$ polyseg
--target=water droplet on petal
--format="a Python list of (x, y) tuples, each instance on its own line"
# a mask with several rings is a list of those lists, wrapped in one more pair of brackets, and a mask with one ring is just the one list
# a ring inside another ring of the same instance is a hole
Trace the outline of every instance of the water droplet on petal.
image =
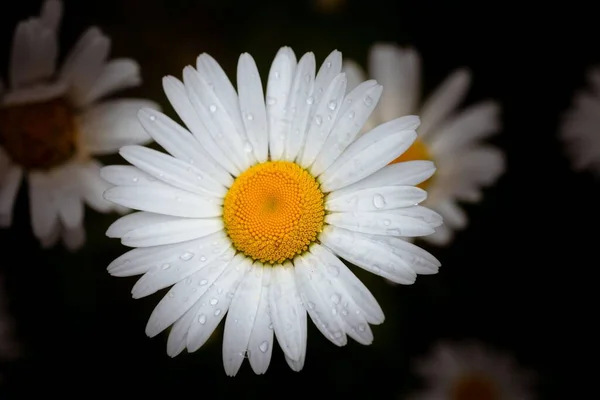
[(319, 127), (322, 124), (323, 120), (321, 116), (317, 115), (315, 118), (315, 122)]
[(209, 109), (211, 113), (215, 113), (217, 110), (217, 109), (216, 105), (213, 104), (209, 106)]
[(364, 101), (365, 105), (370, 106), (373, 104), (373, 100), (370, 96), (366, 96), (364, 99)]
[(217, 291), (218, 294), (220, 294), (224, 291), (223, 290), (222, 288), (218, 288)]
[(187, 261), (191, 259), (194, 255), (193, 253), (189, 252), (184, 252), (180, 257), (181, 260)]
[(205, 256), (201, 256), (200, 259), (201, 262), (205, 262), (206, 261), (206, 257)]
[(366, 329), (366, 325), (363, 323), (362, 323), (358, 325), (358, 330), (362, 332), (364, 332)]
[(389, 226), (391, 223), (392, 222), (388, 219), (387, 219), (383, 221), (384, 225)]
[(267, 341), (263, 341), (260, 345), (259, 348), (261, 352), (266, 353), (268, 351), (269, 347), (269, 343)]
[(250, 142), (248, 141), (247, 140), (244, 144), (243, 148), (244, 152), (249, 153), (251, 153), (253, 150), (253, 148)]
[(137, 177), (133, 177), (132, 180), (134, 182), (138, 182), (139, 178)]
[(353, 119), (355, 116), (355, 112), (353, 111), (351, 111), (348, 116), (349, 119)]
[(161, 269), (166, 270), (170, 268), (171, 266), (170, 264), (166, 263), (162, 265), (161, 268)]
[(150, 118), (151, 121), (155, 121), (156, 119), (157, 118), (153, 115), (151, 115)]
[(315, 303), (311, 301), (308, 301), (307, 306), (308, 304), (309, 309), (313, 310), (315, 307)]
[(340, 331), (336, 331), (334, 334), (335, 339), (336, 338), (340, 338), (342, 337), (342, 333)]
[(331, 301), (335, 304), (339, 304), (340, 300), (340, 296), (337, 294), (333, 294), (330, 299), (331, 299)]
[(334, 101), (330, 101), (328, 105), (328, 108), (333, 111), (334, 110), (336, 109), (337, 105), (338, 104)]
[(274, 72), (274, 77), (275, 79), (279, 79), (280, 77), (280, 73), (277, 71)]
[(202, 314), (198, 317), (198, 322), (203, 325), (204, 324), (205, 324), (207, 319), (206, 315)]
[(218, 309), (214, 312), (215, 317), (216, 316), (220, 315), (221, 311), (222, 310)]
[(344, 309), (341, 311), (342, 315), (347, 316), (349, 312), (348, 311), (347, 309)]
[(373, 197), (373, 204), (375, 208), (380, 209), (384, 207), (386, 203), (384, 197), (380, 194), (375, 194)]
[(266, 101), (267, 105), (274, 105), (276, 103), (276, 99), (272, 97), (267, 97)]
[(248, 113), (246, 118), (250, 121), (252, 121), (254, 117), (253, 118), (253, 114), (249, 113)]
[(214, 298), (210, 300), (210, 304), (214, 306), (215, 305), (218, 303), (218, 299)]
[(201, 284), (199, 285), (203, 285), (202, 286), (207, 284), (208, 281), (206, 279), (202, 279), (199, 283)]
[(339, 275), (340, 271), (338, 266), (333, 264), (329, 264), (326, 268), (328, 273), (333, 276), (336, 277)]
[(312, 105), (314, 102), (314, 98), (313, 96), (309, 96), (306, 100), (306, 103), (310, 105)]
[(331, 68), (332, 64), (331, 62), (327, 62), (326, 65), (327, 68)]
[(188, 285), (192, 283), (192, 279), (193, 278), (189, 277), (185, 280), (186, 285), (187, 283)]

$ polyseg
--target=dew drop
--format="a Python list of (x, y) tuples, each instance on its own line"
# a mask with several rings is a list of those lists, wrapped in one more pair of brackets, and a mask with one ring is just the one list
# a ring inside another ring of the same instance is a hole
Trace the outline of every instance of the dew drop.
[(180, 257), (181, 260), (187, 261), (191, 259), (194, 255), (193, 253), (189, 252), (184, 252)]
[(223, 290), (222, 288), (218, 288), (217, 291), (218, 294), (220, 294), (224, 291)]
[(380, 194), (375, 194), (373, 197), (373, 206), (378, 209), (380, 209), (384, 207), (386, 203), (384, 197)]
[(266, 353), (268, 351), (269, 347), (269, 343), (267, 341), (263, 341), (259, 346), (259, 350), (264, 353)]
[(205, 324), (207, 319), (206, 315), (202, 314), (198, 317), (198, 322), (203, 325), (204, 324)]
[(215, 309), (214, 315), (216, 316), (220, 315), (221, 311), (222, 310), (218, 309), (216, 311)]
[(137, 177), (133, 177), (132, 180), (134, 182), (138, 182), (139, 178)]
[(314, 302), (310, 301), (308, 301), (308, 304), (307, 302), (309, 309), (313, 310), (315, 307), (315, 306)]
[(362, 323), (358, 325), (358, 330), (362, 332), (364, 332), (366, 329), (366, 325), (363, 323)]
[(334, 334), (335, 339), (336, 338), (340, 338), (342, 337), (342, 333), (340, 331), (336, 331)]
[(326, 65), (327, 68), (331, 68), (332, 64), (331, 62), (327, 62)]
[(351, 111), (348, 116), (349, 119), (353, 119), (355, 116), (355, 112), (353, 111)]
[(275, 79), (279, 79), (280, 77), (280, 73), (277, 71), (274, 72), (274, 77)]
[(201, 256), (200, 259), (201, 262), (205, 262), (206, 261), (206, 257), (205, 256)]
[(254, 117), (253, 118), (253, 114), (249, 113), (248, 113), (246, 118), (248, 119), (246, 120), (252, 121)]
[(276, 103), (276, 99), (272, 97), (267, 97), (266, 101), (267, 105), (274, 105)]
[(364, 101), (365, 105), (370, 106), (373, 104), (373, 100), (370, 96), (366, 96), (364, 99)]
[(157, 118), (153, 115), (151, 115), (150, 118), (151, 121), (155, 121), (156, 119)]
[(214, 298), (210, 300), (210, 304), (214, 306), (215, 305), (218, 303), (218, 299)]
[(340, 296), (337, 294), (333, 294), (330, 299), (331, 299), (331, 301), (335, 304), (339, 304), (340, 300)]
[(251, 153), (253, 150), (253, 148), (250, 142), (248, 141), (246, 141), (243, 147), (244, 152), (249, 153)]
[(317, 115), (315, 118), (315, 121), (316, 125), (320, 126), (321, 125), (323, 121), (322, 117)]
[(392, 222), (388, 219), (387, 219), (383, 221), (384, 225), (389, 226), (391, 223)]
[(203, 285), (202, 286), (207, 284), (208, 281), (206, 279), (202, 279), (199, 283), (201, 284), (199, 285)]
[(163, 264), (161, 267), (162, 270), (166, 270), (170, 268), (171, 266), (170, 264), (166, 263), (167, 264)]
[(217, 109), (216, 105), (213, 104), (209, 106), (209, 109), (211, 113), (215, 113), (217, 110)]
[(273, 325), (271, 324), (269, 324), (268, 329), (273, 330)]
[(336, 277), (339, 275), (340, 271), (338, 266), (333, 264), (329, 264), (326, 268), (328, 273), (333, 276)]
[(337, 315), (337, 309), (336, 308), (332, 308), (332, 315), (335, 315), (333, 316)]
[(312, 105), (314, 102), (314, 98), (313, 96), (309, 96), (306, 100), (306, 103), (310, 105)]
[(336, 109), (337, 105), (335, 101), (330, 101), (328, 105), (328, 108), (333, 111)]
[(342, 315), (347, 316), (349, 312), (348, 311), (347, 309), (344, 309), (341, 311)]
[(188, 285), (192, 283), (192, 279), (193, 278), (189, 277), (185, 280), (186, 285), (187, 283)]

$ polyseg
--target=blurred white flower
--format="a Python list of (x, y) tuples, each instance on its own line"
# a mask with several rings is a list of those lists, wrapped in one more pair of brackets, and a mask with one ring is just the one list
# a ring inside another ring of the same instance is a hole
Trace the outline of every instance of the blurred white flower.
[(511, 355), (498, 352), (476, 342), (462, 343), (447, 343), (441, 342), (435, 347), (431, 354), (415, 363), (415, 372), (425, 380), (426, 389), (422, 392), (410, 397), (410, 400), (531, 400), (535, 397), (532, 391), (534, 376), (533, 372), (522, 369), (516, 362)]
[(39, 15), (20, 22), (15, 30), (6, 88), (0, 81), (0, 227), (11, 226), (14, 203), (23, 177), (28, 180), (32, 230), (45, 248), (54, 245), (61, 236), (65, 245), (73, 251), (85, 242), (84, 217), (84, 203), (101, 212), (108, 212), (115, 209), (114, 205), (104, 200), (102, 194), (110, 185), (100, 178), (100, 163), (91, 156), (114, 153), (125, 144), (149, 142), (150, 138), (137, 121), (136, 114), (141, 107), (158, 108), (156, 104), (148, 100), (128, 99), (100, 101), (103, 97), (125, 88), (139, 85), (141, 81), (137, 63), (130, 59), (107, 60), (111, 41), (95, 27), (89, 28), (81, 37), (60, 68), (56, 70), (58, 50), (57, 31), (62, 15), (62, 2), (55, 0), (46, 0)]
[[(377, 124), (388, 121), (403, 115), (415, 113), (421, 117), (421, 124), (417, 131), (418, 137), (413, 146), (394, 162), (427, 159), (435, 162), (436, 172), (432, 178), (419, 186), (427, 190), (428, 197), (423, 204), (440, 213), (444, 219), (444, 224), (437, 228), (434, 234), (422, 238), (436, 245), (446, 245), (451, 242), (455, 230), (464, 228), (467, 224), (467, 217), (459, 202), (479, 202), (482, 198), (482, 188), (494, 183), (504, 170), (504, 158), (500, 150), (481, 142), (498, 131), (500, 124), (498, 116), (500, 106), (494, 101), (481, 102), (461, 111), (456, 110), (465, 96), (470, 83), (470, 72), (463, 68), (452, 73), (440, 87), (420, 106), (420, 58), (415, 49), (405, 49), (389, 44), (374, 44), (369, 53), (369, 74), (385, 87), (379, 104), (367, 125), (367, 129)], [(364, 80), (364, 72), (356, 62), (347, 60), (342, 69), (348, 74), (348, 90), (352, 89), (356, 83)]]
[(375, 298), (338, 257), (399, 284), (413, 284), (418, 274), (435, 274), (440, 263), (424, 250), (397, 237), (431, 234), (442, 221), (438, 214), (417, 204), (427, 197), (425, 191), (414, 186), (435, 173), (431, 161), (413, 161), (386, 166), (413, 143), (420, 118), (411, 115), (388, 122), (359, 137), (360, 130), (380, 99), (381, 86), (372, 81), (361, 84), (345, 96), (347, 79), (341, 71), (342, 59), (340, 52), (332, 51), (317, 72), (313, 53), (305, 53), (298, 62), (293, 50), (284, 46), (276, 55), (269, 73), (265, 98), (258, 68), (249, 53), (240, 55), (237, 72), (237, 92), (218, 63), (206, 53), (199, 56), (195, 67), (185, 67), (182, 82), (171, 76), (162, 81), (167, 97), (191, 133), (163, 114), (146, 108), (138, 114), (143, 127), (170, 155), (140, 146), (124, 146), (119, 153), (134, 166), (109, 166), (102, 169), (103, 178), (117, 186), (105, 191), (105, 199), (141, 211), (121, 218), (108, 229), (107, 236), (119, 238), (125, 246), (137, 247), (112, 262), (107, 269), (115, 276), (143, 275), (133, 288), (133, 298), (140, 298), (174, 285), (153, 311), (145, 332), (152, 337), (171, 326), (166, 352), (172, 357), (187, 349), (190, 353), (200, 348), (227, 313), (223, 343), (223, 362), (227, 375), (235, 375), (246, 357), (255, 373), (263, 374), (269, 366), (275, 335), (291, 368), (297, 371), (304, 366), (307, 338), (307, 313), (324, 336), (339, 347), (347, 344), (347, 336), (368, 346), (374, 340), (369, 324), (381, 324), (385, 317)]
[(588, 75), (588, 79), (590, 83), (590, 87), (579, 91), (574, 97), (573, 105), (566, 113), (563, 120), (560, 133), (561, 138), (564, 143), (566, 151), (571, 161), (572, 168), (577, 171), (589, 170), (596, 176), (600, 176), (600, 68), (593, 68)]

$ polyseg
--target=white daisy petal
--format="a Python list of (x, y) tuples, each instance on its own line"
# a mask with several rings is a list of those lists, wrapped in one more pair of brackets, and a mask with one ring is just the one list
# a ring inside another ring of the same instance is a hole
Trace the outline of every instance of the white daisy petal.
[(147, 143), (152, 140), (143, 128), (137, 117), (137, 112), (142, 108), (160, 109), (158, 105), (152, 101), (137, 99), (121, 99), (107, 101), (94, 106), (81, 114), (78, 118), (77, 124), (81, 135), (81, 139), (85, 148), (93, 154), (101, 155), (114, 153), (121, 147), (125, 145)]
[(132, 289), (132, 294), (133, 298), (141, 298), (152, 294), (157, 291), (181, 281), (186, 278), (193, 275), (198, 271), (206, 268), (217, 260), (231, 259), (230, 254), (233, 251), (228, 241), (217, 236), (207, 236), (195, 241), (186, 242), (186, 246), (180, 246), (178, 249), (183, 247), (184, 251), (172, 254), (170, 258), (171, 262), (166, 262), (159, 265), (155, 262), (155, 266), (143, 275), (136, 283)]
[(111, 165), (100, 168), (100, 176), (110, 184), (118, 186), (146, 186), (169, 187), (160, 181), (136, 167), (128, 165)]
[(357, 87), (361, 83), (367, 80), (365, 73), (361, 66), (356, 62), (352, 60), (346, 59), (343, 63), (342, 71), (346, 74), (348, 81), (347, 90), (351, 91)]
[(252, 151), (246, 151), (248, 142), (243, 131), (238, 131), (235, 124), (217, 95), (211, 88), (202, 74), (188, 66), (183, 72), (185, 87), (192, 105), (212, 137), (221, 148), (222, 151), (228, 154), (233, 163), (241, 170), (244, 170), (255, 163), (255, 161)]
[(163, 88), (168, 99), (179, 116), (198, 141), (211, 156), (226, 170), (230, 173), (235, 176), (239, 175), (241, 171), (239, 169), (213, 139), (209, 133), (202, 120), (193, 107), (183, 83), (174, 77), (168, 76), (163, 79)]
[[(334, 79), (340, 74), (342, 65), (342, 53), (334, 49), (326, 58), (319, 69), (315, 78), (313, 94), (312, 95), (314, 104), (322, 103), (324, 94), (330, 86)], [(309, 116), (311, 120), (315, 113), (316, 109), (313, 107)]]
[(290, 121), (288, 118), (286, 109), (294, 77), (297, 62), (294, 52), (288, 47), (282, 47), (278, 52), (270, 68), (267, 85), (266, 98), (267, 117), (269, 130), (269, 152), (271, 160), (281, 160), (283, 157), (286, 135), (290, 128)]
[(52, 196), (53, 186), (52, 180), (46, 175), (40, 172), (32, 172), (28, 174), (29, 197), (31, 220), (33, 231), (36, 237), (40, 239), (50, 236), (58, 223), (58, 208)]
[(292, 265), (288, 263), (285, 265), (276, 265), (272, 267), (272, 272), (270, 289), (269, 294), (269, 301), (271, 313), (271, 318), (276, 336), (284, 353), (293, 360), (299, 360), (302, 352), (302, 320), (306, 320), (306, 311), (300, 302), (294, 277), (294, 270)]
[(328, 196), (329, 201), (337, 200), (339, 197), (346, 196), (351, 193), (362, 190), (387, 186), (416, 185), (430, 178), (434, 173), (436, 169), (433, 162), (422, 160), (414, 160), (387, 165), (369, 176), (355, 183), (338, 190), (331, 192)]
[(328, 192), (339, 189), (359, 181), (377, 171), (388, 164), (410, 147), (416, 138), (416, 133), (411, 126), (418, 122), (418, 117), (410, 116), (397, 119), (381, 125), (360, 137), (345, 150), (341, 155), (319, 178), (323, 192)]
[(421, 124), (418, 131), (421, 139), (425, 139), (434, 132), (441, 122), (453, 112), (458, 106), (465, 96), (470, 84), (471, 76), (469, 71), (463, 68), (457, 70), (451, 74), (427, 100), (422, 107), (420, 112)]
[(237, 289), (231, 302), (224, 327), (223, 346), (223, 362), (225, 371), (228, 376), (235, 376), (239, 370), (246, 356), (250, 338), (256, 317), (261, 296), (263, 274), (264, 268), (260, 263), (255, 263), (249, 273), (247, 273)]
[(187, 336), (191, 325), (196, 316), (196, 315), (202, 304), (200, 301), (196, 301), (196, 303), (189, 309), (175, 322), (170, 330), (167, 343), (167, 353), (170, 357), (174, 357), (181, 353), (186, 348), (187, 342)]
[(181, 218), (181, 219), (165, 222), (155, 224), (141, 228), (135, 229), (125, 234), (122, 238), (122, 244), (126, 246), (135, 247), (146, 247), (176, 243), (184, 241), (191, 240), (210, 235), (223, 229), (223, 221), (219, 218), (199, 219)]
[(256, 316), (248, 344), (248, 355), (250, 364), (255, 374), (264, 374), (269, 367), (274, 341), (274, 335), (273, 326), (271, 322), (271, 314), (269, 304), (269, 299), (271, 280), (271, 267), (263, 267), (262, 286)]
[(146, 186), (121, 186), (113, 187), (104, 192), (104, 199), (126, 207), (139, 210), (183, 217), (198, 218), (204, 218), (220, 216), (222, 213), (222, 207), (215, 199), (195, 194), (172, 187), (165, 184), (160, 186), (157, 181), (154, 185)]
[(249, 53), (244, 53), (239, 57), (237, 72), (237, 81), (239, 96), (239, 105), (241, 112), (246, 134), (251, 145), (254, 155), (259, 163), (267, 161), (268, 156), (269, 136), (264, 94), (262, 84), (255, 61)]
[(85, 243), (86, 237), (86, 233), (85, 229), (83, 225), (83, 221), (81, 221), (81, 224), (73, 228), (63, 228), (62, 235), (61, 235), (63, 243), (67, 249), (72, 252), (79, 250)]
[(391, 210), (376, 212), (354, 212), (350, 213), (344, 212), (337, 212), (326, 215), (325, 220), (326, 223), (334, 226), (358, 232), (371, 234), (412, 237), (423, 236), (431, 234), (435, 231), (431, 224), (424, 221), (395, 213)]
[(393, 282), (407, 285), (415, 283), (416, 274), (406, 262), (389, 250), (389, 246), (383, 243), (373, 240), (370, 236), (331, 226), (326, 226), (321, 234), (319, 238), (322, 243), (331, 250), (350, 262), (370, 272), (383, 277)]
[[(235, 253), (233, 249), (230, 249), (213, 262), (203, 267), (174, 285), (158, 304), (153, 311), (146, 326), (146, 334), (150, 337), (154, 337), (176, 321), (198, 301), (229, 265)], [(163, 286), (164, 288), (173, 282)]]
[(53, 222), (48, 233), (43, 236), (38, 238), (43, 249), (48, 249), (54, 246), (58, 243), (61, 238), (63, 233), (60, 224), (57, 217)]
[(67, 91), (68, 87), (64, 82), (53, 82), (55, 83), (41, 84), (11, 90), (4, 94), (1, 100), (1, 104), (6, 107), (9, 106), (20, 105), (28, 103), (37, 103), (45, 101), (49, 101), (61, 96)]
[(63, 10), (63, 3), (59, 0), (46, 0), (42, 6), (40, 17), (41, 22), (44, 26), (53, 31), (57, 31), (62, 18)]
[(114, 204), (104, 199), (103, 192), (112, 186), (101, 177), (100, 173), (102, 166), (99, 162), (93, 159), (89, 159), (89, 160), (79, 165), (76, 172), (78, 183), (82, 198), (89, 206), (97, 211), (105, 213), (110, 211), (115, 208)]
[(421, 62), (418, 54), (413, 48), (403, 49), (395, 45), (380, 43), (371, 47), (368, 57), (369, 70), (373, 77), (385, 88), (377, 112), (382, 121), (387, 121), (400, 116), (415, 113), (417, 104), (419, 100)]
[(21, 183), (23, 175), (23, 169), (20, 167), (12, 164), (5, 173), (0, 176), (0, 227), (7, 227), (12, 224), (13, 208)]
[(285, 359), (288, 365), (293, 371), (298, 372), (303, 369), (306, 357), (307, 339), (307, 322), (306, 313), (304, 312), (302, 317), (300, 321), (300, 332), (301, 336), (300, 341), (301, 346), (300, 351), (300, 355), (297, 360), (291, 359), (289, 356), (285, 355)]
[(110, 225), (106, 232), (106, 236), (112, 238), (121, 238), (130, 231), (147, 228), (153, 225), (165, 222), (182, 220), (180, 217), (175, 217), (162, 214), (158, 214), (142, 211), (140, 212), (135, 212), (121, 217)]
[(111, 43), (109, 38), (105, 35), (96, 27), (90, 27), (80, 38), (66, 59), (59, 74), (59, 80), (69, 82), (70, 86), (69, 91), (69, 99), (77, 106), (82, 106), (86, 94), (94, 84), (102, 72), (105, 62), (110, 50)]
[(308, 168), (315, 160), (320, 152), (336, 121), (339, 110), (340, 110), (346, 88), (346, 78), (344, 74), (338, 74), (331, 83), (325, 90), (321, 97), (321, 101), (313, 109), (313, 115), (310, 119), (304, 145), (298, 157), (298, 163), (305, 168)]
[(77, 172), (77, 166), (69, 166), (60, 171), (55, 173), (54, 179), (55, 185), (53, 189), (54, 196), (56, 196), (56, 202), (58, 209), (58, 215), (63, 226), (67, 229), (73, 229), (79, 227), (83, 223), (84, 213), (84, 205), (80, 193), (80, 188), (76, 179), (72, 179)]
[(149, 109), (143, 109), (138, 112), (138, 117), (142, 125), (154, 140), (172, 155), (183, 162), (188, 166), (193, 165), (197, 168), (209, 174), (211, 178), (226, 187), (230, 187), (233, 182), (232, 176), (204, 149), (202, 145), (195, 140), (191, 133), (186, 130), (167, 116), (160, 112)]
[(242, 135), (245, 131), (241, 116), (238, 96), (231, 82), (219, 64), (209, 55), (204, 53), (197, 57), (196, 67), (197, 71), (201, 74), (212, 89), (227, 113), (231, 120), (237, 131)]
[[(318, 176), (330, 167), (338, 157), (350, 144), (354, 142), (364, 124), (376, 106), (382, 91), (382, 86), (378, 85), (376, 81), (372, 80), (364, 82), (354, 89), (345, 97), (335, 123), (320, 152), (316, 158), (310, 169), (313, 175)], [(327, 106), (331, 109), (335, 104), (331, 103)]]
[(56, 33), (44, 25), (41, 20), (35, 18), (31, 18), (19, 23), (15, 31), (12, 45), (11, 60), (9, 72), (11, 87), (17, 88), (33, 84), (37, 81), (48, 78), (53, 74), (55, 67), (57, 55), (57, 40)]
[(466, 214), (455, 202), (450, 200), (446, 200), (435, 205), (436, 211), (440, 213), (444, 220), (444, 223), (449, 227), (455, 229), (461, 229), (465, 227), (467, 223), (468, 218)]
[(143, 274), (158, 266), (165, 270), (169, 270), (171, 267), (186, 264), (192, 259), (196, 259), (203, 263), (208, 262), (207, 254), (211, 252), (214, 254), (222, 253), (229, 244), (229, 240), (224, 232), (220, 231), (203, 238), (175, 244), (144, 248), (139, 248), (128, 251), (110, 263), (107, 269), (110, 274), (116, 276), (131, 276)]
[(370, 345), (373, 340), (373, 335), (366, 318), (361, 312), (352, 298), (338, 279), (325, 272), (320, 264), (320, 259), (308, 252), (305, 258), (308, 265), (318, 269), (315, 271), (316, 279), (314, 286), (325, 303), (325, 309), (324, 311), (338, 318), (342, 325), (335, 326), (334, 329), (341, 328), (341, 331), (333, 330), (332, 334), (335, 339), (344, 336), (344, 344), (346, 340), (344, 331), (351, 337), (363, 345)]
[[(371, 237), (375, 240), (380, 241), (389, 245), (392, 252), (409, 264), (412, 269), (418, 274), (430, 275), (438, 273), (441, 263), (434, 256), (414, 244), (399, 238), (379, 235)], [(430, 235), (423, 238), (428, 239), (434, 235)]]
[(421, 202), (427, 198), (427, 191), (413, 186), (384, 186), (381, 187), (362, 189), (339, 196), (339, 195), (332, 199), (326, 198), (325, 206), (327, 210), (340, 212), (345, 211), (351, 212), (356, 211), (369, 211), (386, 210), (415, 205)]
[(392, 210), (387, 211), (388, 213), (397, 214), (395, 215), (405, 216), (428, 223), (430, 226), (435, 227), (442, 225), (443, 221), (442, 216), (433, 210), (429, 208), (418, 205), (413, 206), (399, 208)]
[(316, 243), (310, 247), (310, 253), (319, 259), (321, 267), (330, 275), (331, 279), (336, 279), (344, 288), (352, 298), (355, 304), (365, 316), (366, 320), (371, 324), (382, 324), (385, 318), (383, 311), (374, 297), (366, 287), (350, 270), (341, 260), (326, 248)]
[(306, 53), (300, 60), (295, 71), (295, 76), (291, 88), (287, 106), (287, 111), (291, 124), (284, 145), (284, 150), (283, 159), (287, 161), (294, 161), (299, 153), (304, 143), (308, 121), (309, 113), (312, 107), (314, 100), (312, 96), (314, 86), (315, 72), (315, 59), (313, 53)]
[(122, 146), (118, 153), (126, 160), (143, 171), (151, 175), (161, 181), (178, 188), (194, 193), (209, 197), (222, 198), (227, 193), (227, 189), (211, 177), (207, 172), (185, 162), (161, 152), (145, 147), (137, 145)]
[(197, 351), (205, 343), (221, 321), (227, 312), (232, 299), (237, 288), (252, 264), (252, 260), (238, 253), (229, 265), (219, 278), (213, 283), (202, 297), (198, 300), (201, 304), (190, 326), (187, 337), (187, 348), (189, 352)]
[(81, 107), (89, 105), (117, 91), (137, 86), (141, 83), (140, 69), (138, 64), (135, 60), (123, 58), (124, 59), (115, 59), (108, 62), (104, 65), (99, 75), (91, 84), (86, 92), (81, 94), (78, 102)]

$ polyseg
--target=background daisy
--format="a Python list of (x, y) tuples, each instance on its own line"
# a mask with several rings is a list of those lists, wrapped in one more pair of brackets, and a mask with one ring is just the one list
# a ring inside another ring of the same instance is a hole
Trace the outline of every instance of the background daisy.
[(581, 90), (574, 96), (573, 103), (570, 108), (565, 114), (560, 129), (560, 136), (564, 144), (565, 150), (570, 159), (571, 165), (575, 171), (590, 170), (595, 176), (600, 176), (600, 68), (596, 68), (590, 70), (588, 74), (589, 87), (584, 90)]
[(246, 356), (257, 375), (266, 372), (276, 337), (292, 370), (300, 371), (305, 363), (307, 336), (307, 313), (321, 333), (338, 347), (346, 345), (347, 336), (362, 344), (369, 345), (374, 340), (369, 324), (382, 324), (385, 315), (371, 293), (338, 257), (399, 284), (413, 284), (418, 274), (436, 274), (440, 264), (431, 254), (397, 237), (428, 235), (443, 222), (437, 213), (418, 205), (428, 194), (416, 186), (435, 172), (431, 161), (410, 161), (385, 167), (413, 143), (420, 120), (415, 116), (405, 116), (380, 125), (358, 138), (362, 126), (375, 107), (383, 88), (372, 80), (361, 83), (347, 94), (341, 54), (336, 50), (327, 57), (317, 73), (314, 54), (306, 53), (298, 60), (291, 48), (281, 47), (271, 65), (265, 94), (254, 59), (247, 53), (240, 55), (237, 71), (237, 93), (219, 64), (208, 54), (199, 55), (195, 69), (189, 66), (183, 70), (184, 83), (171, 76), (163, 79), (165, 93), (191, 133), (160, 112), (144, 109), (138, 115), (144, 128), (170, 155), (139, 146), (124, 146), (119, 153), (134, 166), (107, 166), (101, 176), (116, 186), (104, 192), (106, 199), (141, 211), (117, 220), (106, 233), (134, 249), (115, 260), (107, 269), (116, 277), (143, 274), (132, 290), (134, 299), (144, 297), (175, 284), (153, 311), (145, 331), (151, 338), (172, 325), (166, 351), (174, 357), (187, 348), (191, 353), (201, 347), (227, 313), (223, 342), (223, 360), (226, 374), (235, 375)]
[[(388, 121), (401, 115), (416, 113), (421, 117), (421, 124), (418, 130), (418, 137), (413, 146), (394, 162), (421, 159), (432, 160), (436, 166), (436, 175), (419, 186), (427, 189), (429, 195), (425, 204), (441, 214), (445, 222), (434, 234), (422, 238), (436, 245), (446, 245), (453, 239), (453, 231), (466, 227), (468, 217), (460, 206), (460, 202), (479, 202), (483, 195), (482, 188), (493, 184), (504, 170), (504, 156), (500, 150), (482, 141), (498, 131), (500, 126), (498, 102), (484, 101), (460, 111), (456, 110), (464, 98), (470, 83), (471, 73), (466, 69), (459, 69), (452, 73), (426, 101), (421, 104), (420, 93), (421, 63), (419, 54), (413, 48), (402, 48), (389, 44), (376, 44), (371, 47), (368, 62), (370, 75), (384, 86), (381, 100), (368, 126)], [(349, 89), (364, 79), (364, 73), (356, 62), (348, 61), (344, 68), (349, 78)]]
[(158, 107), (153, 101), (137, 99), (101, 100), (114, 92), (140, 84), (139, 65), (131, 59), (107, 60), (111, 44), (110, 40), (96, 27), (88, 28), (67, 56), (60, 69), (56, 69), (58, 54), (58, 27), (63, 13), (62, 1), (48, 0), (43, 4), (40, 16), (29, 18), (18, 23), (14, 33), (6, 86), (0, 82), (0, 226), (7, 227), (11, 225), (14, 204), (22, 181), (26, 177), (28, 185), (31, 223), (35, 237), (40, 240), (43, 247), (53, 246), (61, 236), (67, 249), (74, 250), (82, 246), (85, 240), (84, 219), (84, 203), (102, 213), (118, 209), (102, 198), (102, 194), (110, 185), (100, 178), (101, 164), (91, 156), (114, 153), (125, 144), (144, 143), (150, 140), (135, 118), (137, 110), (143, 107)]
[(518, 365), (511, 355), (502, 353), (491, 349), (480, 343), (471, 341), (462, 343), (439, 342), (430, 354), (416, 363), (415, 372), (423, 378), (427, 387), (423, 392), (409, 398), (412, 400), (530, 400), (535, 398), (532, 391), (532, 373), (524, 370)]

